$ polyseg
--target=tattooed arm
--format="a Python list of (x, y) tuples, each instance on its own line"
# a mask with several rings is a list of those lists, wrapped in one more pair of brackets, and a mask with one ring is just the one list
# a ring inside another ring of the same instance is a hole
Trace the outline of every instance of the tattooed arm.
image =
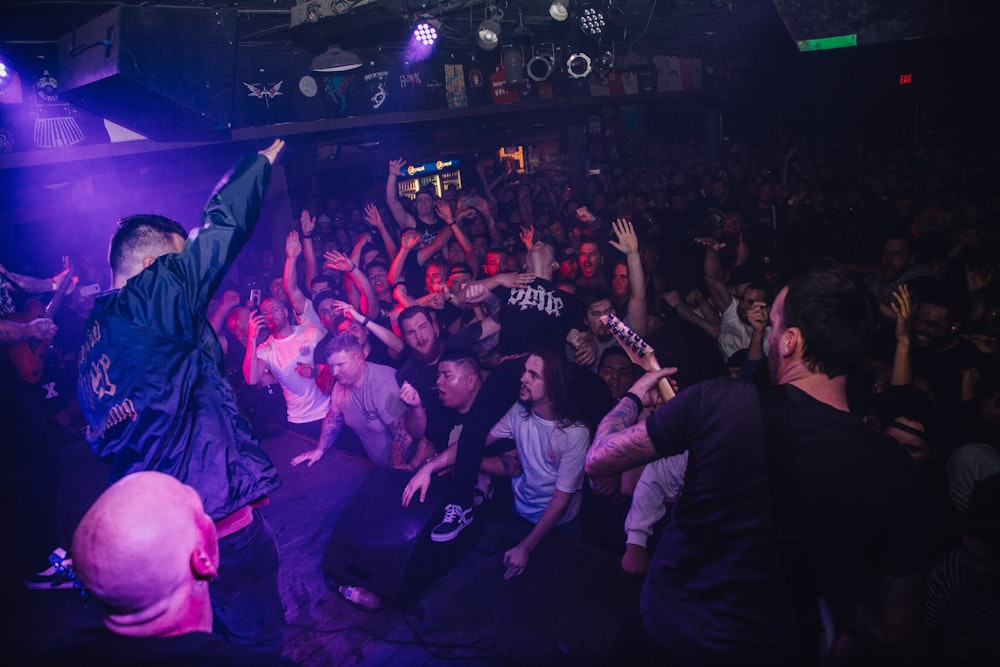
[[(587, 474), (597, 477), (608, 477), (639, 466), (661, 457), (653, 445), (647, 431), (645, 421), (636, 422), (640, 411), (632, 400), (623, 397), (602, 420), (598, 427), (593, 443), (587, 454), (585, 470)], [(646, 373), (633, 384), (629, 392), (637, 396), (646, 397), (659, 379), (675, 373), (677, 368), (667, 368), (652, 372)]]
[(319, 440), (316, 448), (294, 457), (291, 461), (291, 465), (296, 466), (304, 462), (310, 467), (324, 455), (336, 439), (343, 427), (343, 415), (340, 409), (331, 400), (331, 408), (324, 419)]
[(409, 465), (407, 455), (414, 440), (406, 426), (406, 418), (401, 416), (387, 426), (392, 434), (392, 440), (390, 446), (390, 465), (413, 470)]
[(11, 320), (0, 319), (0, 345), (11, 345), (31, 339), (43, 340), (54, 336), (58, 329), (51, 319), (39, 318), (30, 322), (22, 323)]

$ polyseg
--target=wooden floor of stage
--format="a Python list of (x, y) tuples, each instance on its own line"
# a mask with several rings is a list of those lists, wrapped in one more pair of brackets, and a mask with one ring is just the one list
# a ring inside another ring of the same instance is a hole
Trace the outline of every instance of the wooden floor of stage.
[[(418, 601), (402, 606), (387, 604), (377, 612), (365, 611), (347, 602), (327, 585), (320, 563), (335, 525), (351, 498), (373, 471), (369, 463), (345, 453), (330, 454), (311, 468), (290, 466), (289, 459), (313, 445), (289, 433), (265, 440), (261, 444), (276, 465), (284, 483), (263, 511), (276, 533), (281, 559), (281, 580), (287, 623), (283, 653), (305, 667), (352, 665), (620, 665), (641, 662), (641, 637), (636, 634), (639, 579), (621, 573), (618, 554), (586, 526), (582, 540), (550, 534), (535, 552), (524, 575), (504, 582), (502, 556), (527, 530), (506, 508), (503, 493), (479, 519), (481, 534), (473, 545)], [(99, 611), (75, 590), (29, 591), (21, 585), (17, 549), (8, 547), (2, 563), (5, 610), (2, 641), (9, 665), (27, 664), (54, 639), (74, 629), (99, 622)], [(58, 449), (61, 479), (59, 499), (67, 542), (78, 519), (106, 485), (107, 468), (80, 439), (72, 439)], [(9, 527), (17, 526), (9, 512), (16, 511), (9, 477), (17, 472), (5, 467), (3, 474)]]

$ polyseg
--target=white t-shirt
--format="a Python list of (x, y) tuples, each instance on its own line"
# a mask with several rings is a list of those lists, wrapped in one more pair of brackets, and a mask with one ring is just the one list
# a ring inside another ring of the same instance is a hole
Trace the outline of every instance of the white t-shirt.
[(325, 334), (309, 324), (293, 326), (293, 334), (281, 339), (276, 339), (273, 335), (257, 348), (257, 357), (265, 363), (268, 369), (280, 384), (287, 406), (287, 418), (289, 422), (300, 424), (321, 420), (326, 416), (329, 406), (329, 398), (319, 389), (314, 378), (303, 377), (296, 371), (296, 364), (300, 362), (312, 365), (314, 350)]
[[(724, 360), (727, 361), (737, 351), (749, 348), (753, 330), (751, 326), (743, 322), (738, 316), (737, 309), (739, 301), (733, 297), (729, 306), (721, 313), (719, 344)], [(768, 335), (770, 330), (770, 325), (764, 329), (763, 348), (764, 354), (767, 355), (769, 351)]]
[(515, 441), (522, 469), (522, 475), (512, 478), (512, 486), (517, 514), (534, 523), (538, 521), (550, 503), (556, 490), (573, 494), (569, 505), (559, 523), (563, 524), (575, 518), (580, 508), (585, 459), (589, 443), (589, 431), (580, 422), (560, 429), (554, 421), (544, 420), (531, 413), (520, 403), (515, 403), (490, 431), (490, 435), (500, 438), (511, 438)]

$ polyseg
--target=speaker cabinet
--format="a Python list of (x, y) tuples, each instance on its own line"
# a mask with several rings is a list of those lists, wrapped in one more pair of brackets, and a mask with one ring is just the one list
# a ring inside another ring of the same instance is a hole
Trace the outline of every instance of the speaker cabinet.
[(237, 17), (237, 10), (194, 7), (158, 7), (148, 3), (139, 6), (121, 5), (94, 19), (61, 38), (59, 42), (60, 92), (70, 102), (152, 139), (162, 141), (202, 138), (223, 138), (230, 125), (233, 97)]
[(435, 477), (423, 504), (413, 500), (407, 509), (400, 506), (402, 492), (411, 476), (408, 472), (379, 466), (358, 489), (344, 510), (333, 530), (322, 561), (322, 570), (339, 584), (359, 585), (400, 606), (409, 606), (416, 602), (476, 543), (481, 533), (481, 517), (475, 520), (450, 542), (436, 543), (430, 540), (430, 531), (441, 519), (450, 486), (449, 479)]

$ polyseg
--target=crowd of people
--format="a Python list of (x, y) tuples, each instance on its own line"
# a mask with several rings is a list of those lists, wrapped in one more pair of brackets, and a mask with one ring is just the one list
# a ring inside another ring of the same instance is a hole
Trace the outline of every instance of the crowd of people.
[[(406, 160), (390, 160), (379, 192), (311, 193), (278, 249), (251, 237), (268, 171), (281, 142), (242, 163), (206, 207), (206, 224), (196, 236), (158, 215), (121, 220), (110, 250), (115, 290), (97, 298), (83, 335), (78, 394), (92, 449), (112, 461), (112, 482), (142, 470), (163, 472), (193, 486), (218, 530), (223, 569), (205, 559), (183, 585), (210, 585), (216, 630), (232, 642), (274, 649), (281, 645), (274, 537), (258, 508), (280, 481), (257, 440), (288, 429), (315, 443), (290, 461), (321, 470), (325, 453), (340, 448), (413, 474), (400, 503), (422, 502), (435, 477), (450, 470), (454, 483), (430, 539), (449, 542), (481, 515), (498, 484), (510, 484), (514, 513), (531, 526), (523, 540), (503, 554), (506, 579), (523, 574), (537, 545), (554, 531), (619, 551), (623, 569), (645, 578), (641, 607), (651, 658), (662, 664), (805, 664), (822, 660), (992, 665), (1000, 654), (1000, 295), (994, 267), (1000, 243), (997, 155), (939, 142), (888, 150), (842, 139), (763, 148), (740, 142), (718, 157), (698, 143), (651, 142), (635, 164), (606, 160), (595, 150), (584, 190), (484, 160), (459, 188), (423, 188), (411, 199), (399, 196)], [(5, 341), (53, 335), (46, 320), (0, 329)], [(165, 495), (183, 493), (155, 477), (146, 481)], [(101, 587), (92, 568), (77, 568), (85, 585)], [(27, 281), (0, 271), (0, 287)], [(42, 579), (65, 572), (54, 563)]]

